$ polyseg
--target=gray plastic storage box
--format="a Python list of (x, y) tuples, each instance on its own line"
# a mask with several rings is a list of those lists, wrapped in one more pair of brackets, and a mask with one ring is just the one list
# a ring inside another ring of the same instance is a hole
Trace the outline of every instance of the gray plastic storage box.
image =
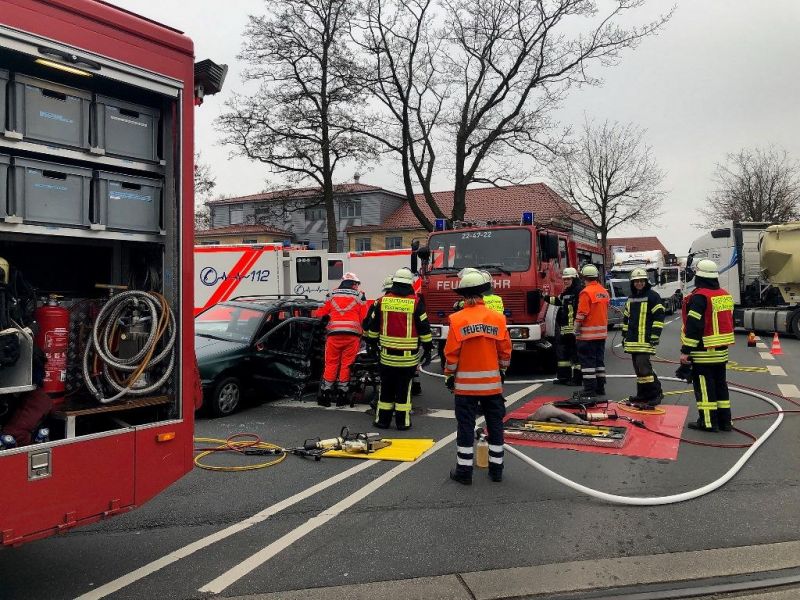
[(6, 130), (8, 129), (6, 118), (7, 112), (7, 90), (9, 74), (7, 70), (0, 69), (0, 136)]
[(91, 93), (36, 78), (15, 74), (11, 83), (12, 92), (9, 110), (9, 129), (18, 132), (27, 141), (40, 142), (89, 151), (89, 123), (91, 100)]
[(102, 171), (96, 171), (93, 199), (93, 223), (113, 229), (140, 232), (159, 233), (161, 229), (162, 195), (162, 182), (157, 180)]
[(0, 154), (0, 218), (4, 218), (7, 214), (7, 208), (8, 198), (7, 194), (8, 186), (8, 169), (10, 162), (10, 157), (5, 155)]
[(97, 150), (102, 150), (107, 154), (127, 158), (152, 162), (158, 162), (158, 134), (160, 110), (126, 102), (97, 94), (95, 98), (94, 145)]
[(26, 223), (86, 226), (90, 226), (89, 208), (92, 174), (90, 169), (63, 165), (30, 159), (14, 158), (10, 171), (10, 183), (9, 214), (20, 218)]

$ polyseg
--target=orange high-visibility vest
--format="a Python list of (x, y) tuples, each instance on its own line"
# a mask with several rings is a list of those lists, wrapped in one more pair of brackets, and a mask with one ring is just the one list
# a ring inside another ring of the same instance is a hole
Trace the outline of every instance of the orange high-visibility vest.
[(605, 340), (608, 332), (608, 305), (610, 300), (608, 292), (598, 281), (591, 281), (581, 291), (579, 295), (578, 308), (575, 320), (576, 338), (582, 341)]
[(449, 317), (450, 325), (445, 350), (445, 375), (455, 375), (455, 393), (461, 395), (484, 396), (502, 394), (502, 384), (500, 370), (505, 370), (510, 365), (511, 343), (504, 316), (489, 308), (480, 300), (475, 306), (468, 306)]

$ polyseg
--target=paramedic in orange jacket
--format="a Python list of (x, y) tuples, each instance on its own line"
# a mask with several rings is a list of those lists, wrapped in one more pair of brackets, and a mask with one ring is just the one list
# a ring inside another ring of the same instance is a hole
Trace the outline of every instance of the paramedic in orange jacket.
[(605, 395), (606, 374), (604, 361), (605, 345), (608, 329), (608, 314), (609, 292), (599, 283), (599, 272), (596, 266), (589, 264), (582, 268), (581, 275), (585, 282), (585, 286), (579, 295), (578, 306), (574, 327), (578, 354), (582, 372), (583, 390), (578, 393), (578, 397), (588, 399), (596, 395)]
[(350, 369), (356, 359), (360, 346), (364, 320), (366, 316), (367, 308), (365, 297), (359, 290), (360, 281), (354, 273), (348, 272), (344, 276), (339, 288), (331, 292), (324, 305), (316, 312), (316, 316), (323, 318), (327, 317), (327, 327), (323, 380), (320, 386), (320, 396), (317, 404), (326, 407), (331, 405), (332, 396), (336, 396), (336, 405), (340, 407), (347, 404), (347, 396), (350, 377)]
[(502, 383), (511, 358), (511, 342), (506, 326), (505, 316), (487, 307), (482, 297), (490, 286), (480, 272), (464, 273), (459, 282), (457, 293), (464, 297), (464, 308), (449, 317), (449, 332), (445, 347), (445, 371), (447, 387), (455, 392), (455, 413), (458, 424), (457, 435), (457, 465), (450, 473), (450, 478), (464, 485), (471, 485), (473, 466), (473, 446), (475, 434), (475, 415), (479, 402), (485, 415), (488, 432), (489, 454), (489, 478), (496, 483), (502, 481), (504, 451), (503, 420), (505, 413), (505, 403), (502, 394)]

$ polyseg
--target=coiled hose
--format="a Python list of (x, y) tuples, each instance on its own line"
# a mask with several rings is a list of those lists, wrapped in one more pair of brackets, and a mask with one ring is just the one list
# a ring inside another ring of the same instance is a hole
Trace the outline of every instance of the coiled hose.
[[(127, 395), (142, 396), (155, 392), (164, 385), (172, 374), (175, 362), (174, 347), (176, 336), (175, 316), (165, 297), (155, 292), (129, 290), (112, 297), (102, 308), (94, 324), (90, 341), (86, 346), (83, 357), (83, 377), (87, 387), (94, 397), (102, 404), (113, 402)], [(119, 358), (111, 349), (116, 345), (121, 322), (132, 317), (134, 312), (149, 313), (149, 317), (144, 317), (149, 321), (150, 327), (147, 338), (139, 352), (128, 358)], [(154, 383), (141, 387), (133, 387), (142, 375), (167, 360), (162, 374)], [(111, 389), (114, 395), (105, 398), (105, 389)], [(93, 378), (100, 380), (96, 386)]]

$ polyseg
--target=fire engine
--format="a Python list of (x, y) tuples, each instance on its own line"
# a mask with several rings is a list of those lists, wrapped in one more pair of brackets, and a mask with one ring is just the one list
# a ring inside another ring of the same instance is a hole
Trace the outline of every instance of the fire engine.
[(421, 293), (425, 301), (434, 339), (441, 348), (448, 335), (448, 317), (459, 297), (456, 292), (459, 271), (467, 266), (484, 269), (492, 273), (494, 293), (502, 297), (514, 352), (550, 351), (555, 330), (555, 310), (543, 301), (543, 296), (558, 295), (563, 289), (561, 273), (565, 267), (579, 268), (588, 263), (596, 264), (602, 270), (603, 256), (592, 230), (579, 225), (554, 222), (546, 224), (535, 223), (533, 213), (524, 213), (518, 225), (496, 225), (456, 224), (455, 229), (444, 229), (444, 224), (437, 222), (437, 230), (430, 234), (427, 247), (418, 249), (416, 255), (421, 261)]
[(191, 470), (195, 403), (200, 401), (193, 349), (193, 112), (204, 96), (220, 92), (227, 68), (206, 60), (195, 65), (191, 40), (173, 29), (96, 0), (0, 0), (0, 348), (0, 546), (14, 546), (113, 516), (144, 503)]

